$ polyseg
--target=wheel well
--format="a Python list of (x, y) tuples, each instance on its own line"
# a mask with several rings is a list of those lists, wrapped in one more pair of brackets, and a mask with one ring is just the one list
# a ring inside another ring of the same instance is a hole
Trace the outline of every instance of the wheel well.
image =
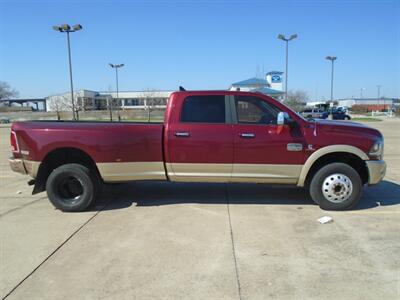
[(97, 176), (101, 179), (101, 177), (96, 165), (92, 158), (85, 152), (79, 149), (75, 148), (58, 148), (48, 153), (45, 157), (40, 165), (35, 181), (35, 186), (33, 192), (35, 194), (44, 191), (47, 179), (51, 172), (58, 167), (65, 164), (72, 163), (76, 163), (81, 164), (87, 167)]
[(339, 162), (347, 164), (354, 168), (360, 176), (362, 183), (364, 184), (368, 182), (368, 170), (365, 161), (358, 156), (354, 154), (346, 152), (334, 152), (336, 153), (331, 153), (324, 155), (316, 160), (311, 167), (306, 177), (305, 186), (309, 187), (310, 182), (314, 175), (319, 169), (328, 164), (333, 163)]

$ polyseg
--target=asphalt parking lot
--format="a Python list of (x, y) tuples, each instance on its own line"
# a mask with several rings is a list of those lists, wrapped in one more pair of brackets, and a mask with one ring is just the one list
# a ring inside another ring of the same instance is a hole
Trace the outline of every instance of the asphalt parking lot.
[[(275, 299), (400, 299), (400, 119), (391, 119), (367, 124), (381, 130), (385, 138), (385, 159), (388, 163), (387, 176), (381, 184), (365, 189), (360, 205), (352, 211), (328, 212), (320, 210), (302, 189), (245, 184), (187, 184), (144, 182), (107, 186), (101, 200), (91, 211), (80, 213), (63, 213), (53, 208), (44, 193), (32, 196), (30, 187), (26, 184), (28, 177), (10, 172), (8, 167), (9, 145), (9, 127), (0, 127), (0, 297), (10, 299)], [(325, 215), (332, 216), (335, 222), (322, 225), (316, 219)]]

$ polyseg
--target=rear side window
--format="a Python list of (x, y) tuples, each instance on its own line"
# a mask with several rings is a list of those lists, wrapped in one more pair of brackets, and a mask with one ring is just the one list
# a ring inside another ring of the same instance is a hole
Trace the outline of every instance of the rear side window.
[(190, 96), (185, 99), (183, 105), (181, 116), (181, 122), (206, 123), (226, 123), (225, 108), (225, 95), (211, 95), (209, 96)]

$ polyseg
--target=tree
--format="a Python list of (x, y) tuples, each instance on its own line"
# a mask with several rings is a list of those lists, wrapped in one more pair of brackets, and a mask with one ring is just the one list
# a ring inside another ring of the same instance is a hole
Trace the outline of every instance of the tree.
[[(60, 112), (63, 111), (71, 111), (72, 113), (72, 101), (70, 96), (62, 95), (56, 95), (58, 96), (53, 96), (48, 98), (48, 102), (47, 104), (50, 109), (54, 111), (56, 111), (58, 120), (60, 120)], [(85, 100), (80, 97), (76, 97), (75, 95), (75, 114), (77, 118), (78, 121), (79, 119), (79, 111), (81, 111), (85, 109)]]
[(5, 81), (0, 81), (0, 100), (13, 98), (14, 97), (18, 97), (19, 93), (14, 89), (11, 88), (8, 83), (4, 82)]
[(284, 103), (291, 108), (296, 111), (299, 112), (305, 108), (306, 103), (309, 99), (308, 93), (302, 90), (292, 90), (288, 92), (287, 99)]
[(145, 108), (148, 112), (148, 122), (150, 122), (151, 118), (151, 112), (162, 106), (166, 105), (165, 99), (161, 97), (160, 96), (157, 91), (151, 89), (147, 89), (143, 91), (142, 96), (141, 98), (144, 99), (146, 107)]

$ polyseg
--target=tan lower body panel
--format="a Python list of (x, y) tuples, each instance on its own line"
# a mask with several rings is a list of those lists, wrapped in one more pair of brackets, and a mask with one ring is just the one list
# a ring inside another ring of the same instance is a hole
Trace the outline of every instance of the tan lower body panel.
[(297, 183), (302, 167), (302, 165), (271, 164), (234, 164), (232, 173), (231, 182), (245, 182), (268, 183), (274, 183), (293, 184)]
[(111, 163), (98, 163), (96, 164), (101, 176), (105, 182), (118, 182), (140, 180), (166, 180), (165, 170), (163, 162), (115, 162)]
[(169, 177), (171, 181), (192, 182), (243, 182), (266, 183), (296, 184), (303, 165), (252, 164), (197, 164), (175, 163), (168, 163), (166, 164)]

